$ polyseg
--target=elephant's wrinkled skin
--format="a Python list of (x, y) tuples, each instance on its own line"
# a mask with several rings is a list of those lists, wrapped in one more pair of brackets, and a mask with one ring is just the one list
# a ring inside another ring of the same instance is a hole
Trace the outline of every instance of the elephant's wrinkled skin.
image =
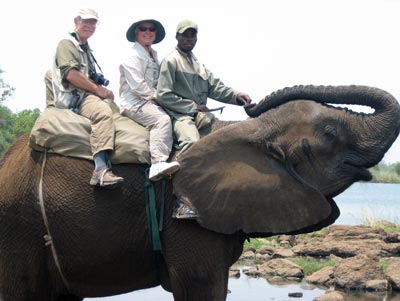
[[(190, 148), (181, 158), (182, 169), (174, 177), (174, 193), (185, 196), (201, 214), (197, 221), (171, 219), (173, 200), (172, 182), (167, 180), (165, 199), (164, 221), (161, 236), (163, 250), (158, 269), (149, 238), (145, 209), (144, 166), (128, 164), (113, 166), (115, 173), (126, 178), (123, 186), (113, 191), (90, 186), (88, 182), (93, 168), (92, 162), (48, 154), (44, 165), (42, 153), (29, 150), (26, 135), (14, 143), (0, 161), (0, 301), (55, 300), (81, 300), (85, 297), (107, 296), (160, 285), (173, 292), (175, 300), (226, 300), (229, 267), (239, 258), (245, 237), (266, 236), (282, 233), (299, 233), (317, 230), (334, 222), (339, 212), (332, 198), (356, 181), (372, 179), (367, 169), (378, 163), (397, 137), (400, 129), (400, 106), (390, 94), (378, 89), (359, 86), (333, 87), (318, 87), (308, 86), (288, 88), (274, 93), (254, 107), (246, 108), (251, 119), (235, 123), (218, 121), (213, 126), (213, 131)], [(43, 197), (48, 226), (61, 269), (56, 266), (50, 246), (46, 246), (43, 236), (47, 233), (39, 199), (39, 183), (43, 166)], [(333, 103), (368, 105), (374, 109), (373, 114), (362, 114), (324, 104)], [(161, 188), (161, 182), (154, 185), (158, 196)]]

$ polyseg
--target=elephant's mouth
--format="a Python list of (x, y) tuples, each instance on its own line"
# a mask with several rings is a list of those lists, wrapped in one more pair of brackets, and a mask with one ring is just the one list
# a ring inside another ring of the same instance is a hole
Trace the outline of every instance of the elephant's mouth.
[(363, 166), (359, 166), (349, 162), (344, 162), (344, 166), (347, 173), (353, 177), (356, 181), (369, 181), (372, 179), (372, 175), (369, 171), (368, 169)]

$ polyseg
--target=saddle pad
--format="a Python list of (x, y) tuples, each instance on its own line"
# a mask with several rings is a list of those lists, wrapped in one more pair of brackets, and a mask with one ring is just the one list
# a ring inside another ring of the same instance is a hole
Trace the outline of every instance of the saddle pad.
[[(90, 120), (67, 109), (61, 109), (49, 106), (43, 111), (36, 121), (30, 133), (29, 145), (32, 149), (43, 152), (46, 148), (48, 152), (55, 153), (66, 156), (88, 159), (93, 160), (89, 139), (91, 129)], [(145, 128), (132, 120), (115, 112), (113, 116), (115, 124), (115, 148), (111, 160), (112, 164), (127, 163), (150, 163), (149, 142), (149, 131)]]

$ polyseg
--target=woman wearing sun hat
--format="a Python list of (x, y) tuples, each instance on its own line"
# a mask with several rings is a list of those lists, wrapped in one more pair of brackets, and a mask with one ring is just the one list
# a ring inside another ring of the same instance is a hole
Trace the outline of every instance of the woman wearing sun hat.
[(171, 121), (169, 115), (155, 102), (156, 94), (156, 89), (159, 75), (160, 67), (156, 51), (151, 46), (160, 42), (165, 38), (165, 32), (164, 28), (160, 22), (154, 19), (141, 19), (130, 26), (126, 35), (128, 41), (134, 42), (130, 56), (119, 65), (120, 75), (121, 114), (130, 118), (145, 127), (150, 131), (150, 139), (149, 143), (151, 159), (151, 165), (149, 173), (149, 179), (154, 182), (179, 170), (179, 163), (175, 161), (173, 162), (166, 162), (169, 156), (172, 148), (173, 138)]

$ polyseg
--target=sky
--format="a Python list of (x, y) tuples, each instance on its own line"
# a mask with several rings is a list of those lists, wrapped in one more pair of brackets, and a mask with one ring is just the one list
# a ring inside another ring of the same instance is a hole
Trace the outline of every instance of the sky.
[[(45, 109), (45, 89), (43, 79), (44, 73), (50, 68), (56, 45), (74, 27), (73, 18), (81, 7), (92, 7), (98, 11), (100, 19), (96, 32), (89, 42), (106, 78), (110, 80), (109, 88), (118, 96), (119, 71), (118, 67), (128, 54), (132, 44), (126, 40), (126, 31), (133, 22), (145, 18), (155, 18), (163, 24), (167, 34), (161, 43), (154, 45), (160, 60), (176, 47), (175, 33), (176, 25), (182, 20), (189, 17), (199, 25), (198, 41), (193, 53), (218, 77), (226, 84), (250, 95), (255, 103), (276, 90), (296, 85), (348, 85), (352, 84), (373, 86), (387, 91), (399, 100), (400, 94), (400, 0), (251, 0), (247, 1), (229, 0), (205, 0), (192, 2), (188, 0), (117, 1), (103, 0), (70, 0), (66, 2), (50, 0), (35, 1), (25, 0), (4, 0), (0, 5), (0, 29), (2, 27), (0, 53), (0, 67), (4, 72), (3, 79), (16, 89), (16, 94), (5, 103), (14, 113), (25, 109)], [(217, 117), (224, 120), (241, 120), (247, 117), (241, 107), (229, 106)], [(400, 138), (398, 138), (383, 159), (387, 163), (400, 162)], [(222, 104), (210, 100), (209, 107), (217, 107)]]

